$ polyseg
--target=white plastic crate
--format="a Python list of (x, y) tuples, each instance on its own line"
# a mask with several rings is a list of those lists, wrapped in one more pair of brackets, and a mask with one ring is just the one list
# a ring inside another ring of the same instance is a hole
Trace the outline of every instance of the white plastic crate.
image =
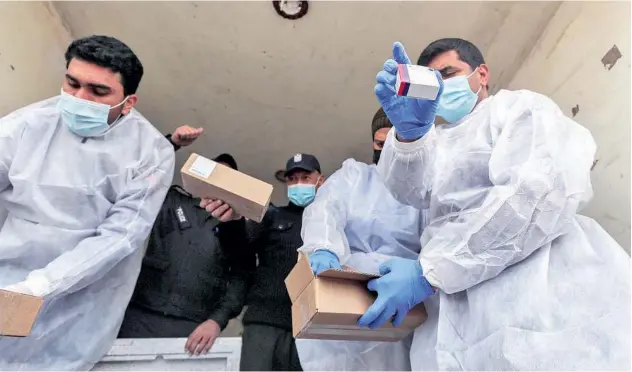
[(183, 350), (187, 338), (148, 339), (117, 339), (108, 353), (92, 370), (97, 371), (220, 371), (238, 371), (241, 347), (241, 337), (220, 337), (216, 341), (211, 350), (206, 354), (198, 356), (190, 356)]

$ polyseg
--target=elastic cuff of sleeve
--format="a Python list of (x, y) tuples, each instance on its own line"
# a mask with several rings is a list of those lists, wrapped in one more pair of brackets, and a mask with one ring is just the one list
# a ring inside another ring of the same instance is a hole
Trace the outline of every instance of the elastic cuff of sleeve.
[(420, 262), (423, 272), (423, 276), (433, 289), (441, 289), (440, 282), (436, 276), (436, 273), (433, 266), (429, 263), (422, 258), (424, 257), (420, 257)]
[(422, 286), (423, 286), (426, 293), (431, 293), (433, 294), (437, 292), (438, 288), (430, 283), (425, 276), (423, 277), (422, 278)]
[(413, 128), (407, 131), (396, 131), (399, 136), (400, 137), (407, 140), (415, 140), (421, 138), (434, 126), (433, 124), (429, 124), (422, 127)]
[(174, 152), (175, 151), (179, 150), (181, 146), (177, 145), (172, 139), (172, 134), (167, 134), (166, 137), (170, 143), (171, 143), (174, 148)]
[(390, 130), (388, 135), (391, 139), (394, 149), (399, 152), (406, 153), (410, 153), (418, 151), (425, 146), (428, 140), (433, 136), (435, 132), (434, 125), (432, 125), (428, 131), (420, 138), (412, 142), (402, 142), (397, 139), (397, 134), (394, 128)]
[(337, 259), (339, 260), (339, 259), (338, 255), (334, 252), (328, 249), (324, 248), (318, 248), (314, 250), (313, 254), (317, 252), (321, 252), (326, 253), (333, 256)]
[(32, 295), (40, 297), (48, 295), (52, 292), (52, 288), (51, 284), (48, 280), (41, 276), (35, 275), (29, 275), (23, 284), (30, 291)]

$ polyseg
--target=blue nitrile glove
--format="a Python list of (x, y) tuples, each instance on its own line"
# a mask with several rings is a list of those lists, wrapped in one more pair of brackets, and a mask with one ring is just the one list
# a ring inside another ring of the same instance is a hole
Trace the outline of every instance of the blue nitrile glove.
[(397, 133), (401, 138), (410, 140), (422, 137), (429, 131), (434, 122), (437, 108), (440, 96), (443, 90), (443, 83), (440, 72), (435, 70), (440, 86), (439, 93), (434, 101), (398, 96), (395, 89), (398, 64), (412, 64), (403, 46), (400, 42), (395, 42), (393, 48), (393, 55), (394, 59), (389, 59), (384, 63), (383, 70), (378, 73), (376, 78), (375, 93), (380, 104), (395, 128)]
[(359, 320), (358, 325), (371, 328), (379, 328), (393, 318), (392, 324), (397, 327), (402, 323), (407, 313), (416, 305), (422, 302), (435, 293), (435, 291), (424, 277), (422, 267), (418, 260), (394, 258), (380, 265), (380, 273), (382, 277), (369, 281), (367, 286), (369, 290), (377, 292), (377, 299)]
[(314, 274), (317, 275), (321, 272), (328, 269), (341, 269), (341, 267), (338, 256), (329, 250), (318, 250), (313, 252), (309, 257), (310, 266)]

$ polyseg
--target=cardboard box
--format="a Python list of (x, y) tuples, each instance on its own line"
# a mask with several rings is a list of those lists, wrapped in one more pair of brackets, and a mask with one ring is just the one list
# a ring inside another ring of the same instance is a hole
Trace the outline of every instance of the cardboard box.
[(427, 314), (423, 304), (419, 304), (410, 311), (400, 326), (396, 327), (389, 323), (378, 329), (371, 329), (357, 326), (357, 322), (374, 302), (376, 295), (366, 288), (367, 282), (380, 276), (350, 270), (346, 268), (342, 270), (325, 270), (316, 277), (312, 273), (307, 256), (301, 253), (297, 263), (285, 280), (286, 287), (292, 303), (292, 320), (293, 334), (295, 338), (310, 339), (369, 341), (387, 341), (391, 342), (401, 340), (427, 319)]
[(189, 158), (181, 170), (183, 185), (188, 192), (197, 197), (219, 199), (227, 203), (239, 214), (251, 220), (261, 222), (269, 205), (274, 186), (194, 153)]
[(403, 96), (431, 100), (436, 100), (440, 86), (434, 71), (424, 66), (399, 64), (396, 79), (396, 91), (399, 96)]
[(43, 304), (43, 298), (6, 291), (0, 289), (0, 336), (7, 336), (24, 337), (29, 335), (36, 318)]

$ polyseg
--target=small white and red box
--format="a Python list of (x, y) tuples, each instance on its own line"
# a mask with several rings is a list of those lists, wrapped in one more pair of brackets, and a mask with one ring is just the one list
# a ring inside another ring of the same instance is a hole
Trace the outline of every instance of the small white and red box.
[(397, 95), (414, 98), (430, 100), (436, 100), (440, 87), (438, 79), (434, 71), (427, 67), (416, 65), (399, 64), (398, 67), (396, 83), (396, 89)]

